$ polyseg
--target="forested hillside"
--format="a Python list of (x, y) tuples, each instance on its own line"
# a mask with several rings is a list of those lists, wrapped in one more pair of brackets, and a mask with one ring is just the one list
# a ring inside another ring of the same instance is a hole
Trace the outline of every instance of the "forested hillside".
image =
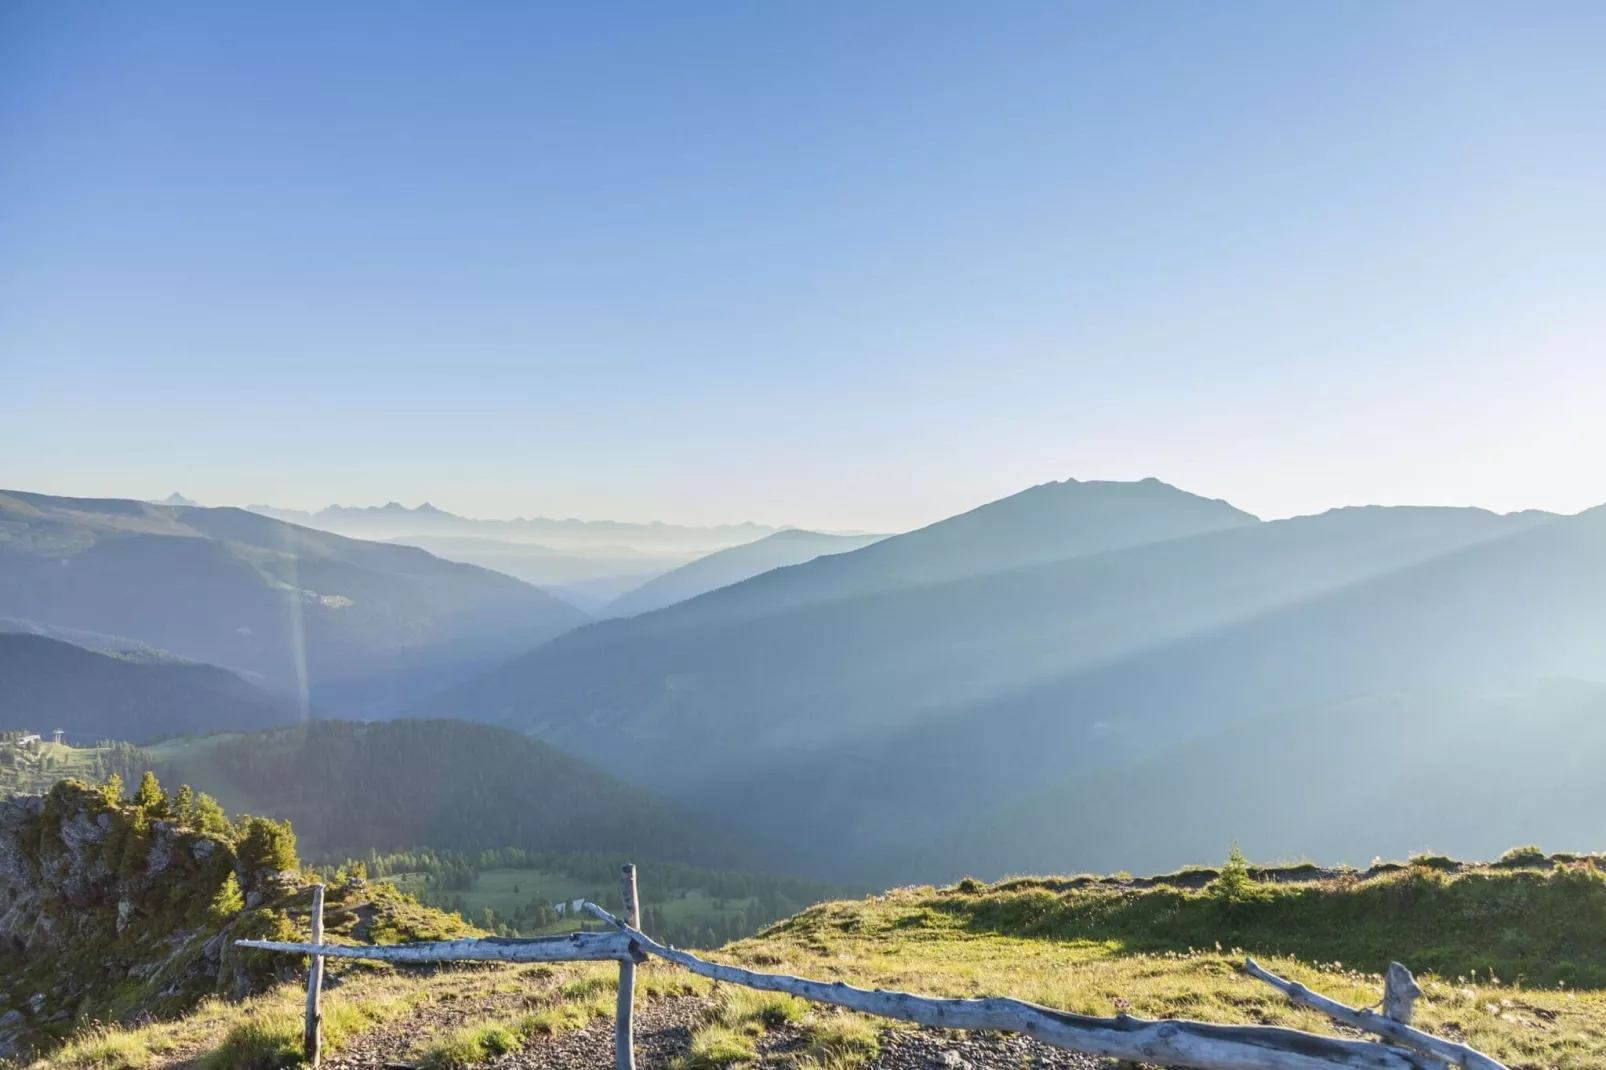
[(448, 562), (411, 547), (362, 542), (285, 523), (242, 510), (190, 508), (121, 500), (61, 498), (10, 490), (0, 494), (0, 614), (47, 626), (107, 633), (244, 673), (267, 688), (329, 712), (385, 713), (431, 689), (485, 668), (585, 620), (582, 613), (533, 587), (489, 570)]
[(221, 668), (138, 652), (123, 654), (100, 653), (40, 635), (0, 632), (0, 728), (26, 728), (47, 734), (62, 728), (76, 739), (108, 738), (143, 743), (175, 734), (255, 730), (297, 720), (300, 708), (285, 696), (273, 694)]
[(322, 720), (264, 733), (174, 741), (151, 751), (164, 781), (185, 782), (214, 794), (231, 808), (291, 820), (309, 857), (331, 860), (404, 850), (474, 851), (511, 847), (534, 851), (617, 850), (635, 858), (729, 864), (752, 857), (708, 819), (693, 818), (661, 798), (632, 787), (543, 742), (506, 729), (451, 720), (400, 720), (365, 724)]

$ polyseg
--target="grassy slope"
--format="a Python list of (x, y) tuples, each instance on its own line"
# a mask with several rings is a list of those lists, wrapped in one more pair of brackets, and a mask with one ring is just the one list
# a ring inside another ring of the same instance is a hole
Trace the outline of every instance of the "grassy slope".
[[(1303, 883), (1260, 885), (1248, 899), (1230, 905), (1197, 888), (1211, 875), (1189, 874), (1172, 884), (1085, 879), (1023, 879), (987, 886), (967, 882), (950, 889), (915, 888), (812, 908), (718, 955), (760, 969), (945, 996), (1010, 995), (1082, 1013), (1191, 1018), (1219, 1022), (1264, 1022), (1330, 1033), (1329, 1024), (1237, 971), (1244, 954), (1253, 954), (1271, 969), (1354, 1006), (1373, 1004), (1380, 996), (1380, 971), (1394, 957), (1414, 967), (1428, 997), (1418, 1005), (1418, 1024), (1438, 1034), (1465, 1039), (1515, 1068), (1606, 1066), (1606, 880), (1589, 865), (1545, 864), (1534, 868), (1466, 867), (1449, 874), (1426, 865), (1339, 876), (1305, 873)], [(527, 974), (508, 969), (443, 989), (437, 979), (367, 981), (337, 990), (337, 998), (362, 1003), (370, 986), (389, 985), (385, 1001), (478, 1000), (476, 1021), (498, 1014), (497, 984), (525, 985), (525, 1006), (556, 1008), (567, 990), (582, 1016), (605, 981), (534, 990)], [(227, 1019), (214, 1008), (199, 1016), (181, 1045), (168, 1034), (162, 1042), (189, 1056), (218, 1045), (240, 1018)], [(115, 1059), (94, 1062), (75, 1048), (56, 1063), (75, 1070), (126, 1065)], [(703, 1029), (706, 1044), (730, 1039), (722, 1014)], [(540, 1026), (511, 1017), (505, 1023), (517, 1044)], [(654, 964), (655, 986), (672, 985), (686, 976)], [(281, 1016), (293, 1012), (292, 993), (261, 998), (282, 1002)], [(139, 1047), (143, 1030), (118, 1040)]]
[(93, 747), (84, 748), (46, 742), (40, 745), (36, 754), (29, 752), (18, 752), (7, 765), (0, 765), (0, 792), (18, 791), (40, 793), (48, 790), (57, 781), (68, 778), (92, 780), (96, 755), (103, 752), (103, 748)]
[(1516, 1067), (1578, 1067), (1606, 1065), (1606, 879), (1592, 868), (1506, 871), (1484, 868), (1451, 875), (1418, 866), (1365, 879), (1349, 877), (1262, 889), (1265, 898), (1229, 909), (1205, 893), (1172, 886), (1149, 889), (1026, 879), (964, 890), (907, 889), (861, 902), (822, 904), (728, 950), (759, 968), (939, 995), (1007, 994), (1079, 1013), (1110, 1015), (1126, 1003), (1134, 1016), (1270, 1023), (1330, 1033), (1329, 1024), (1237, 971), (1245, 955), (1253, 955), (1270, 969), (1353, 1006), (1369, 1005), (1381, 998), (1381, 972), (1393, 958), (1413, 966), (1428, 995), (1418, 1007), (1418, 1024), (1432, 1032), (1463, 1039)]

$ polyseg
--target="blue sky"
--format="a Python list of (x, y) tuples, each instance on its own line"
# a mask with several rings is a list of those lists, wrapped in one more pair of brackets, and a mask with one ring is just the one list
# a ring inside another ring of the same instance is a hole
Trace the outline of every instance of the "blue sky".
[(1577, 509), (1606, 500), (1606, 3), (1149, 3), (217, 4), (14, 1), (0, 6), (0, 484), (67, 494), (153, 496), (177, 489), (211, 504), (430, 501), (469, 515), (547, 514), (702, 522), (748, 519), (842, 528), (907, 528), (1048, 479), (1157, 477), (1274, 516), (1367, 501)]

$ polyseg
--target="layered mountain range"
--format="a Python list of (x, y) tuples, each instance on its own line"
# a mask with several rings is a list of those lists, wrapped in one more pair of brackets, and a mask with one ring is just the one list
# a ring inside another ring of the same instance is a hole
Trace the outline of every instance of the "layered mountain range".
[[(1159, 482), (1066, 482), (1042, 485), (904, 535), (851, 537), (784, 531), (700, 558), (645, 585), (593, 621), (527, 583), (408, 547), (351, 540), (241, 511), (9, 494), (0, 498), (0, 612), (57, 641), (77, 635), (120, 658), (107, 672), (168, 663), (149, 651), (228, 667), (261, 692), (333, 711), (474, 719), (523, 732), (767, 843), (784, 864), (840, 878), (880, 881), (1013, 871), (1167, 866), (1219, 855), (1235, 838), (1257, 854), (1350, 852), (1379, 839), (1347, 834), (1351, 820), (1383, 821), (1390, 792), (1429, 799), (1409, 778), (1499, 777), (1499, 789), (1472, 791), (1454, 807), (1415, 807), (1392, 829), (1403, 850), (1432, 846), (1470, 857), (1504, 849), (1513, 840), (1582, 833), (1557, 816), (1592, 804), (1586, 769), (1606, 755), (1606, 574), (1606, 507), (1572, 516), (1456, 508), (1357, 507), (1272, 522)], [(257, 726), (255, 707), (223, 704), (212, 718), (175, 715), (117, 736)], [(1302, 794), (1313, 825), (1289, 825), (1270, 794)], [(116, 636), (145, 646), (139, 659), (118, 650)], [(1518, 799), (1572, 799), (1534, 811)]]
[[(587, 625), (439, 697), (428, 707), (529, 730), (635, 781), (787, 835), (810, 865), (856, 872), (901, 858), (899, 877), (965, 865), (973, 846), (1008, 869), (1080, 869), (1079, 853), (1106, 834), (1065, 813), (1062, 837), (1009, 836), (1010, 820), (978, 825), (968, 842), (954, 830), (1035, 798), (1079, 798), (1086, 785), (1169, 755), (1174, 763), (1247, 724), (1274, 724), (1362, 697), (1419, 710), (1399, 695), (1439, 693), (1451, 707), (1488, 688), (1537, 688), (1554, 679), (1606, 680), (1606, 509), (1573, 517), (1434, 508), (1355, 508), (1270, 523), (1160, 483), (1067, 483), (1046, 485), (858, 551), (778, 570), (642, 617)], [(1224, 814), (1186, 855), (1174, 844), (1153, 858), (1156, 865), (1212, 856), (1241, 833)], [(1126, 788), (1163, 798), (1157, 809), (1211, 813), (1211, 804), (1171, 790), (1170, 775), (1125, 781)], [(910, 844), (932, 844), (913, 862)]]

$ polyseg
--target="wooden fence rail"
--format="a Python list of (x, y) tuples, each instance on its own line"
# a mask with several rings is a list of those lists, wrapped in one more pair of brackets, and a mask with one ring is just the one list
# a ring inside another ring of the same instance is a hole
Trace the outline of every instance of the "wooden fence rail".
[[(1375, 1034), (1381, 1041), (1350, 1039), (1270, 1026), (1222, 1025), (1186, 1020), (1145, 1020), (1125, 1015), (1103, 1018), (1070, 1013), (1009, 998), (944, 999), (754, 971), (710, 961), (654, 941), (640, 930), (634, 866), (626, 866), (622, 875), (623, 919), (589, 902), (584, 907), (614, 930), (531, 939), (487, 938), (388, 946), (333, 945), (321, 943), (321, 895), (316, 895), (312, 943), (238, 940), (240, 947), (323, 956), (405, 963), (456, 961), (526, 962), (618, 961), (620, 970), (614, 1046), (616, 1070), (634, 1070), (632, 1023), (635, 966), (652, 955), (722, 983), (787, 994), (864, 1013), (940, 1028), (1017, 1032), (1060, 1048), (1137, 1063), (1202, 1070), (1431, 1070), (1506, 1070), (1496, 1059), (1408, 1026), (1410, 998), (1417, 992), (1407, 970), (1391, 968), (1385, 1008), (1400, 1008), (1397, 1017), (1352, 1009), (1273, 975), (1248, 959), (1244, 971), (1282, 990), (1292, 1001), (1321, 1011), (1344, 1025)], [(321, 969), (316, 965), (308, 975), (307, 1061), (315, 1067), (318, 1057), (317, 1014)]]

